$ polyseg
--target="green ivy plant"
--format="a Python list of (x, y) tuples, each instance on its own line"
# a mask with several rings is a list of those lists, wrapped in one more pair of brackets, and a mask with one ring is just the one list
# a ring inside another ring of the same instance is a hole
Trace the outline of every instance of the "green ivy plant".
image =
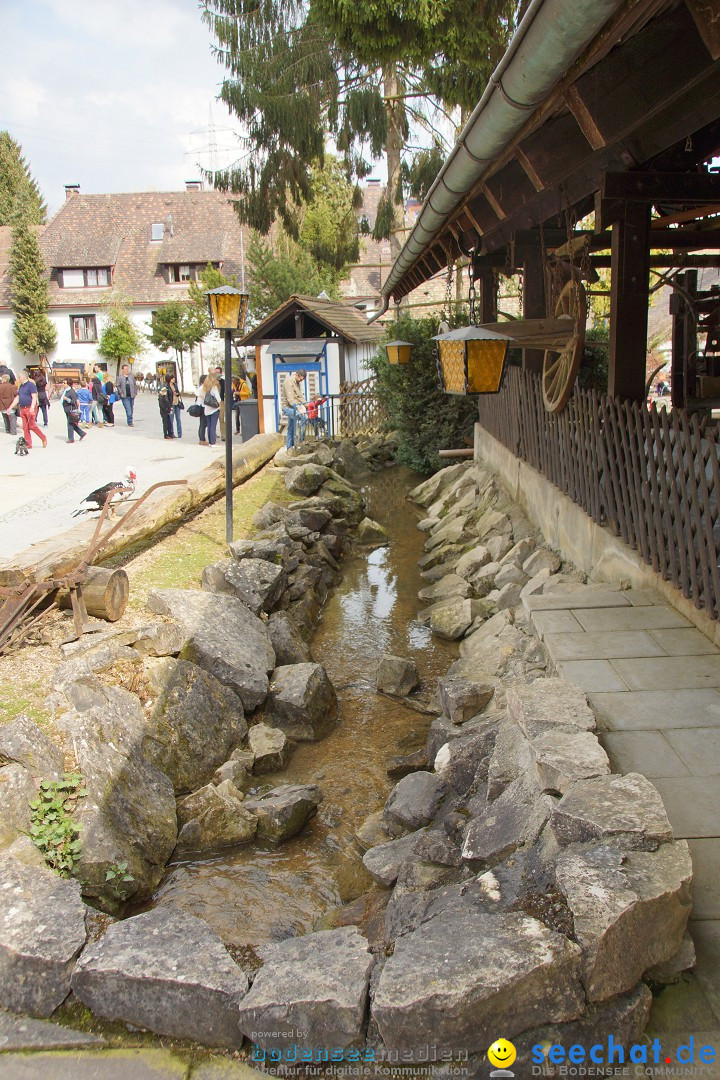
[(77, 772), (66, 772), (61, 780), (45, 780), (41, 782), (39, 796), (29, 804), (32, 812), (31, 819), (30, 836), (36, 846), (43, 853), (46, 863), (62, 877), (70, 877), (82, 851), (79, 826), (72, 816), (79, 800), (87, 794), (81, 774)]
[(109, 890), (117, 899), (121, 900), (125, 898), (125, 894), (124, 883), (131, 882), (135, 880), (132, 874), (128, 872), (128, 863), (124, 861), (122, 862), (112, 863), (106, 870), (105, 880)]

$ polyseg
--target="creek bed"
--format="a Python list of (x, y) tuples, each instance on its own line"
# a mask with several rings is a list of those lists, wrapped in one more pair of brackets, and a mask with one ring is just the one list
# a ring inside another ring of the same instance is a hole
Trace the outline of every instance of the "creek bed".
[(371, 517), (383, 524), (390, 536), (390, 547), (347, 555), (342, 564), (343, 579), (324, 605), (312, 644), (314, 659), (325, 666), (339, 699), (339, 726), (321, 742), (296, 744), (286, 770), (262, 777), (263, 783), (318, 783), (325, 796), (317, 815), (298, 836), (280, 846), (255, 844), (171, 863), (151, 905), (170, 903), (207, 921), (229, 945), (256, 945), (310, 932), (327, 912), (358, 897), (373, 885), (364, 868), (354, 832), (367, 815), (383, 806), (392, 785), (386, 774), (387, 761), (392, 755), (411, 752), (423, 745), (431, 719), (375, 692), (375, 674), (381, 654), (388, 652), (415, 660), (426, 690), (457, 656), (457, 647), (441, 642), (416, 621), (418, 589), (424, 584), (416, 567), (423, 550), (424, 535), (416, 529), (418, 516), (405, 496), (418, 481), (417, 475), (397, 466), (374, 475), (363, 490)]

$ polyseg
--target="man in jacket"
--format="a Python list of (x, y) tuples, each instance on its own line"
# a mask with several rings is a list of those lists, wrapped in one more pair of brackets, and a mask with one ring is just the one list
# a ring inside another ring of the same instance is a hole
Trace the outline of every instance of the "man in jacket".
[(133, 426), (134, 402), (137, 392), (135, 377), (132, 373), (129, 364), (126, 363), (121, 366), (121, 372), (117, 379), (116, 388), (125, 410), (128, 426)]
[(11, 382), (8, 374), (4, 373), (0, 375), (0, 410), (2, 413), (6, 433), (15, 436), (17, 433), (17, 415), (15, 411), (11, 406), (16, 396), (16, 388)]
[(306, 405), (300, 385), (306, 378), (306, 371), (301, 369), (288, 375), (283, 381), (281, 387), (281, 409), (283, 414), (287, 419), (286, 448), (289, 452), (295, 446), (296, 423), (298, 415), (304, 416), (306, 412)]

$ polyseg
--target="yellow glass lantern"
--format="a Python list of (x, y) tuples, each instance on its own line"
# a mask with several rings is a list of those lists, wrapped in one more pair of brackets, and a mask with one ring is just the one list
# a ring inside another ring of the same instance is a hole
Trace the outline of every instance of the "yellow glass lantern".
[(210, 316), (213, 328), (219, 330), (242, 330), (244, 326), (249, 296), (248, 294), (231, 286), (222, 286), (206, 292)]
[(387, 343), (385, 347), (387, 352), (388, 360), (390, 364), (407, 364), (410, 359), (413, 343), (400, 340), (396, 340)]
[(438, 373), (441, 387), (445, 393), (463, 395), (498, 393), (501, 387), (505, 368), (508, 345), (512, 337), (472, 325), (440, 334), (434, 338), (438, 343)]

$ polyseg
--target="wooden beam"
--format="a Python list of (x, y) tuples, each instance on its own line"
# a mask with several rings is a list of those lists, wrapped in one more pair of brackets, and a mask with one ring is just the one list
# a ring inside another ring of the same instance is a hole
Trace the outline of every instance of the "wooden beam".
[(720, 203), (720, 175), (694, 172), (663, 173), (659, 172), (605, 172), (602, 177), (601, 194), (603, 199), (647, 202), (716, 203)]
[[(693, 267), (698, 268), (720, 268), (720, 252), (713, 254), (689, 254), (685, 253), (663, 254), (651, 254), (649, 264), (651, 269), (663, 269)], [(612, 260), (610, 255), (591, 255), (590, 260), (591, 265), (596, 269), (606, 269), (611, 267)]]
[(718, 9), (717, 0), (685, 0), (694, 20), (698, 30), (710, 54), (714, 60), (720, 59), (720, 20)]
[(612, 227), (612, 269), (608, 390), (611, 397), (641, 401), (645, 399), (645, 380), (648, 320), (650, 207), (645, 204), (627, 203), (623, 218)]
[[(651, 245), (652, 249), (668, 248), (675, 250), (696, 250), (720, 248), (720, 229), (653, 229), (651, 231)], [(637, 203), (633, 205), (643, 205)]]
[(664, 216), (658, 219), (653, 219), (652, 228), (662, 228), (677, 225), (687, 224), (692, 222), (696, 223), (710, 216), (720, 215), (720, 203), (716, 204), (707, 204), (701, 207), (697, 207)]
[[(479, 317), (481, 323), (492, 322), (497, 319), (497, 279), (492, 270), (482, 269), (477, 275), (477, 280), (480, 288)], [(475, 259), (476, 273), (478, 268), (478, 263)]]
[[(543, 318), (546, 314), (544, 268), (544, 253), (541, 249), (539, 235), (536, 244), (525, 248), (523, 254), (523, 319)], [(523, 348), (522, 365), (524, 370), (542, 372), (544, 360), (544, 351), (536, 348)]]
[(604, 199), (599, 191), (595, 193), (595, 232), (599, 234), (604, 232), (614, 224), (622, 216), (624, 204), (617, 200)]
[(532, 163), (524, 151), (519, 147), (517, 147), (515, 153), (516, 158), (533, 185), (536, 191), (542, 191), (544, 187), (543, 182), (535, 170)]
[(582, 99), (575, 86), (570, 86), (566, 92), (565, 99), (569, 109), (590, 146), (594, 150), (600, 149), (606, 144), (606, 140), (599, 128), (586, 101)]
[(502, 207), (486, 184), (482, 184), (481, 189), (487, 200), (493, 209), (497, 217), (501, 220), (505, 220), (506, 215)]

